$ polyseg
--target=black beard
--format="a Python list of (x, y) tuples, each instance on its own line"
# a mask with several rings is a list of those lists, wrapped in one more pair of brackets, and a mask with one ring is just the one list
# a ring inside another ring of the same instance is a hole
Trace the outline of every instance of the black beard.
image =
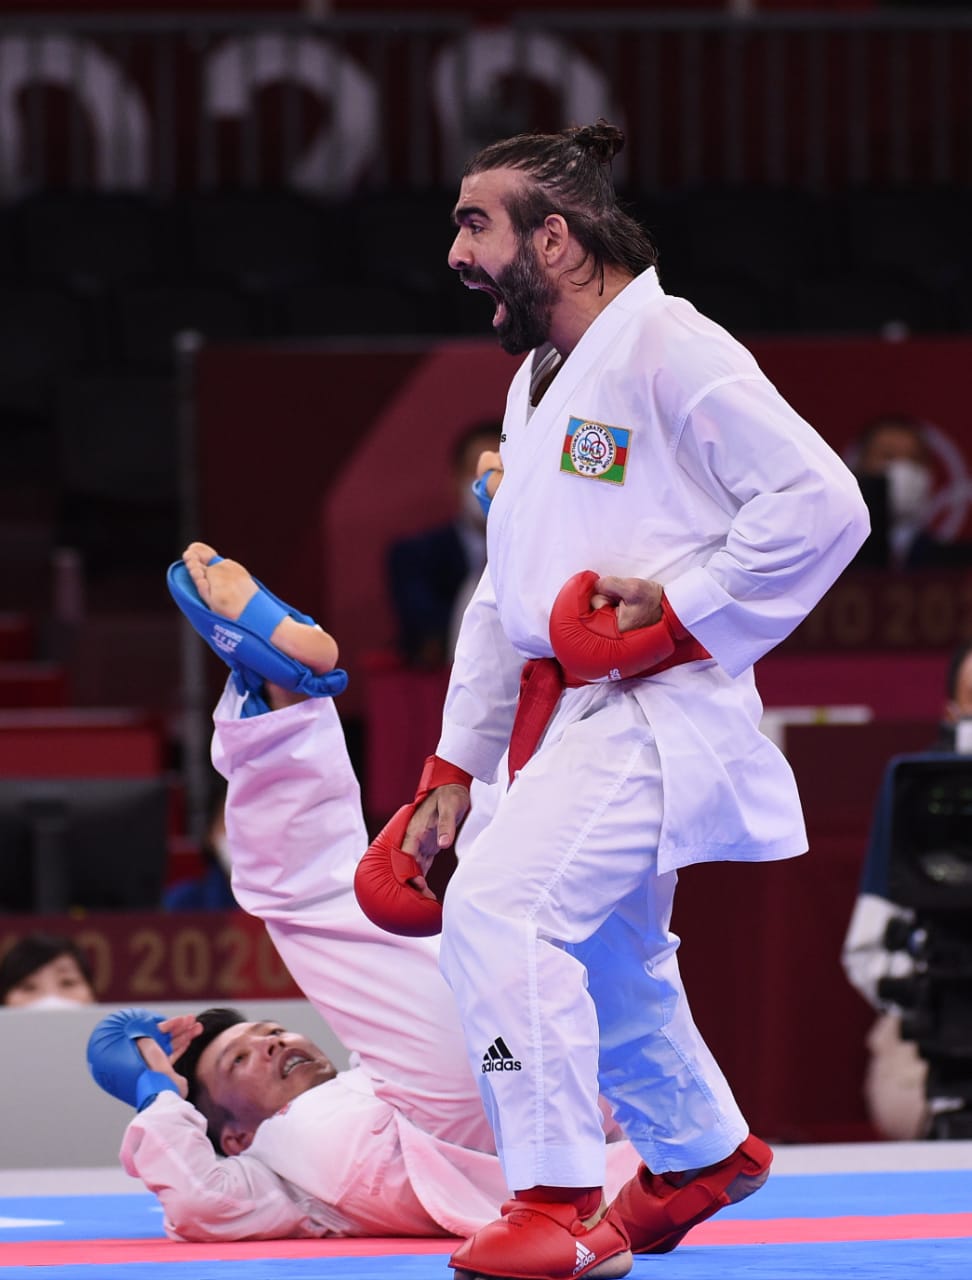
[(506, 317), (494, 331), (503, 350), (512, 355), (520, 355), (548, 341), (555, 293), (554, 287), (544, 276), (529, 242), (521, 239), (516, 255), (504, 270), (495, 277), (495, 285), (500, 291), (506, 307)]

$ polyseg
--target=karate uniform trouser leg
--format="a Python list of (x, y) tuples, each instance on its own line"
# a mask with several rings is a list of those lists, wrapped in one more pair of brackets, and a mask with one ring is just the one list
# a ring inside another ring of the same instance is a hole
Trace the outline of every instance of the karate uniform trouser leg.
[[(604, 1139), (598, 1104), (598, 1015), (588, 987), (586, 967), (570, 947), (595, 936), (615, 910), (639, 890), (645, 895), (640, 923), (648, 934), (613, 956), (616, 938), (602, 951), (616, 971), (617, 987), (608, 1021), (614, 1035), (625, 1010), (637, 1018), (636, 1002), (660, 1004), (641, 1033), (643, 1055), (659, 1054), (652, 1073), (642, 1064), (646, 1087), (674, 1075), (664, 1106), (676, 1105), (675, 1117), (658, 1115), (670, 1132), (687, 1115), (686, 1167), (728, 1154), (747, 1130), (688, 1016), (670, 1017), (684, 999), (672, 960), (675, 944), (667, 929), (674, 880), (663, 879), (661, 902), (654, 901), (655, 857), (662, 812), (661, 770), (652, 734), (635, 699), (621, 695), (586, 720), (555, 719), (543, 745), (502, 798), (492, 821), (465, 853), (446, 895), (440, 964), (458, 1000), (468, 1051), (511, 1189), (540, 1185), (599, 1186), (604, 1178)], [(690, 1131), (708, 1109), (716, 1135)], [(596, 983), (601, 992), (615, 977), (608, 968)], [(657, 960), (663, 980), (652, 977)]]
[(677, 876), (674, 872), (652, 878), (625, 899), (590, 939), (571, 948), (588, 972), (589, 992), (597, 1008), (600, 1037), (600, 1086), (623, 1130), (653, 1173), (706, 1167), (727, 1157), (745, 1138), (749, 1130), (723, 1074), (694, 1024), (676, 960), (679, 940), (669, 927)]
[(336, 706), (332, 699), (312, 699), (279, 711), (242, 718), (242, 700), (230, 680), (215, 711), (214, 766), (228, 781), (227, 822), (233, 852), (234, 890), (242, 907), (265, 924), (271, 939), (295, 981), (344, 1045), (354, 1049), (376, 1090), (419, 1133), (472, 1150), (491, 1151), (494, 1141), (468, 1072), (464, 1041), (453, 997), (439, 977), (436, 939), (398, 937), (377, 927), (362, 914), (352, 888), (354, 870), (368, 842), (359, 793)]

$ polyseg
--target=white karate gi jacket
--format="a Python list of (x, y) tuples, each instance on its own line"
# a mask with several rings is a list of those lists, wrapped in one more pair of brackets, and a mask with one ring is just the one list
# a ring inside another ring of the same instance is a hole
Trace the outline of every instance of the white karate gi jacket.
[[(261, 919), (295, 980), (352, 1054), (352, 1068), (300, 1096), (260, 1127), (251, 1148), (239, 1157), (216, 1157), (200, 1113), (173, 1093), (163, 1093), (128, 1125), (121, 1152), (122, 1165), (161, 1198), (168, 1235), (193, 1241), (336, 1235), (468, 1235), (495, 1217), (508, 1192), (466, 1056), (451, 995), (437, 969), (438, 940), (396, 937), (373, 926), (360, 912), (351, 889), (354, 867), (368, 844), (359, 795), (334, 702), (321, 698), (263, 716), (238, 719), (240, 699), (229, 685), (216, 711), (213, 759), (228, 781), (227, 830), (233, 861), (233, 891), (241, 906)], [(638, 1157), (628, 1143), (613, 1143), (609, 1160), (612, 1192), (636, 1170)]]
[[(758, 730), (762, 711), (751, 667), (795, 628), (845, 568), (868, 533), (868, 514), (856, 481), (838, 456), (777, 392), (744, 347), (685, 300), (665, 295), (652, 268), (634, 279), (592, 323), (532, 412), (529, 403), (533, 356), (523, 362), (510, 387), (500, 448), (505, 472), (488, 517), (488, 565), (460, 630), (437, 754), (485, 780), (492, 780), (507, 746), (523, 660), (552, 655), (547, 624), (554, 597), (568, 578), (582, 570), (659, 581), (680, 621), (711, 653), (713, 662), (688, 664), (626, 685), (642, 706), (660, 754), (665, 802), (658, 852), (659, 873), (705, 860), (771, 860), (804, 852), (806, 839), (796, 786), (783, 754)], [(621, 483), (563, 469), (571, 419), (629, 433)], [(557, 715), (584, 717), (590, 700), (585, 690), (568, 690)], [(597, 763), (597, 732), (591, 730), (591, 763)]]

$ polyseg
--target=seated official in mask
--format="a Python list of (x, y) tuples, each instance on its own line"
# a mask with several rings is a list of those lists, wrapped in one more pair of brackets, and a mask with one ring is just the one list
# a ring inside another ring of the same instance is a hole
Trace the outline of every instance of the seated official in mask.
[(872, 531), (854, 565), (878, 568), (913, 570), (934, 570), (972, 565), (972, 543), (947, 541), (938, 535), (932, 525), (936, 512), (934, 459), (923, 423), (904, 415), (883, 415), (867, 425), (856, 440), (854, 469), (871, 514)]

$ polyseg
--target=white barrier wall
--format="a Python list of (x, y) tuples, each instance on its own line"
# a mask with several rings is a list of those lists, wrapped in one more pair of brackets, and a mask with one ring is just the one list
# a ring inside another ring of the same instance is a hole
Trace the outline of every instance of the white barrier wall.
[[(92, 1079), (86, 1063), (86, 1044), (92, 1028), (115, 1006), (78, 1006), (77, 1010), (0, 1009), (0, 1169), (25, 1169), (116, 1166), (122, 1135), (134, 1111), (101, 1090)], [(253, 1020), (276, 1020), (286, 1029), (300, 1032), (322, 1048), (340, 1069), (348, 1065), (348, 1052), (310, 1004), (302, 1000), (240, 1001), (240, 1010)], [(146, 1005), (151, 1011), (168, 1015), (199, 1011), (205, 1004), (178, 1003), (165, 1006)]]

